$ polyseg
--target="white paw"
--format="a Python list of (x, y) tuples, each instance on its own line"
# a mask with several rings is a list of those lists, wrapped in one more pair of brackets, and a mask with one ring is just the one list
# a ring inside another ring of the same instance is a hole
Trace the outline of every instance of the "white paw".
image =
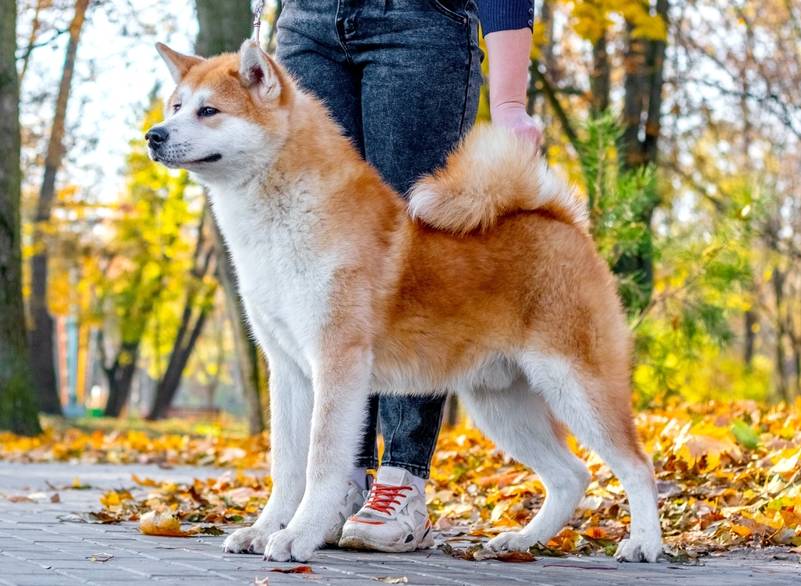
[(268, 540), (264, 553), (264, 560), (279, 561), (283, 562), (292, 560), (300, 562), (308, 561), (322, 541), (315, 532), (301, 531), (293, 529), (287, 528), (272, 534)]
[(533, 537), (522, 534), (522, 532), (506, 532), (498, 535), (487, 543), (487, 548), (495, 552), (508, 551), (526, 551), (538, 541)]
[(656, 562), (663, 553), (663, 546), (660, 539), (648, 540), (634, 539), (630, 538), (621, 541), (616, 551), (615, 556), (618, 561), (629, 562)]
[(230, 553), (263, 553), (268, 540), (273, 531), (268, 527), (260, 527), (253, 526), (239, 529), (227, 537), (223, 544), (224, 551)]

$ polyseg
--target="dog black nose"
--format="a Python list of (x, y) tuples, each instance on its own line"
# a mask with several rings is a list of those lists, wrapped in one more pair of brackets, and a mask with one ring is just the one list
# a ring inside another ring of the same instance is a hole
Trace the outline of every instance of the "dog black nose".
[(169, 136), (169, 132), (163, 127), (157, 127), (152, 128), (146, 133), (145, 138), (151, 146), (159, 146), (167, 140)]

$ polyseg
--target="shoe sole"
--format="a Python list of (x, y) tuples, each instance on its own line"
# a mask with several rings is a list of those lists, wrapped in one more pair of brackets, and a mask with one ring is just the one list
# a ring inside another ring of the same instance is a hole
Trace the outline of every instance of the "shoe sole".
[(356, 536), (343, 536), (339, 543), (339, 547), (345, 549), (350, 549), (368, 551), (375, 551), (387, 553), (397, 553), (408, 552), (416, 550), (418, 546), (414, 541), (407, 543), (395, 543), (389, 544), (379, 543), (372, 541), (368, 541)]
[(339, 542), (339, 547), (343, 549), (350, 549), (366, 551), (376, 551), (386, 553), (401, 553), (415, 551), (419, 549), (427, 549), (433, 547), (434, 543), (431, 533), (431, 529), (429, 527), (420, 539), (417, 540), (413, 539), (407, 543), (384, 543), (367, 540), (357, 535), (343, 535)]

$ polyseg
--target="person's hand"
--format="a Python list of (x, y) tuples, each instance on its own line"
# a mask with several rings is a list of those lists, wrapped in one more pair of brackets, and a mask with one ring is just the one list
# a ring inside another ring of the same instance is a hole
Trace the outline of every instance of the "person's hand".
[(491, 116), (493, 124), (501, 127), (510, 129), (516, 134), (532, 142), (537, 150), (540, 148), (543, 138), (542, 126), (538, 119), (529, 116), (525, 109), (524, 105), (516, 102), (507, 102), (495, 107), (491, 108)]

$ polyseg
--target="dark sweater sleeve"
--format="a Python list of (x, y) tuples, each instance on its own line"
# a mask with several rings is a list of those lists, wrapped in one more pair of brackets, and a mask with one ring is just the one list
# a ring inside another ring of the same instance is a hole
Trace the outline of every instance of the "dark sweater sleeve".
[(478, 0), (479, 15), (484, 36), (493, 32), (507, 30), (513, 30), (533, 27), (533, 0)]

